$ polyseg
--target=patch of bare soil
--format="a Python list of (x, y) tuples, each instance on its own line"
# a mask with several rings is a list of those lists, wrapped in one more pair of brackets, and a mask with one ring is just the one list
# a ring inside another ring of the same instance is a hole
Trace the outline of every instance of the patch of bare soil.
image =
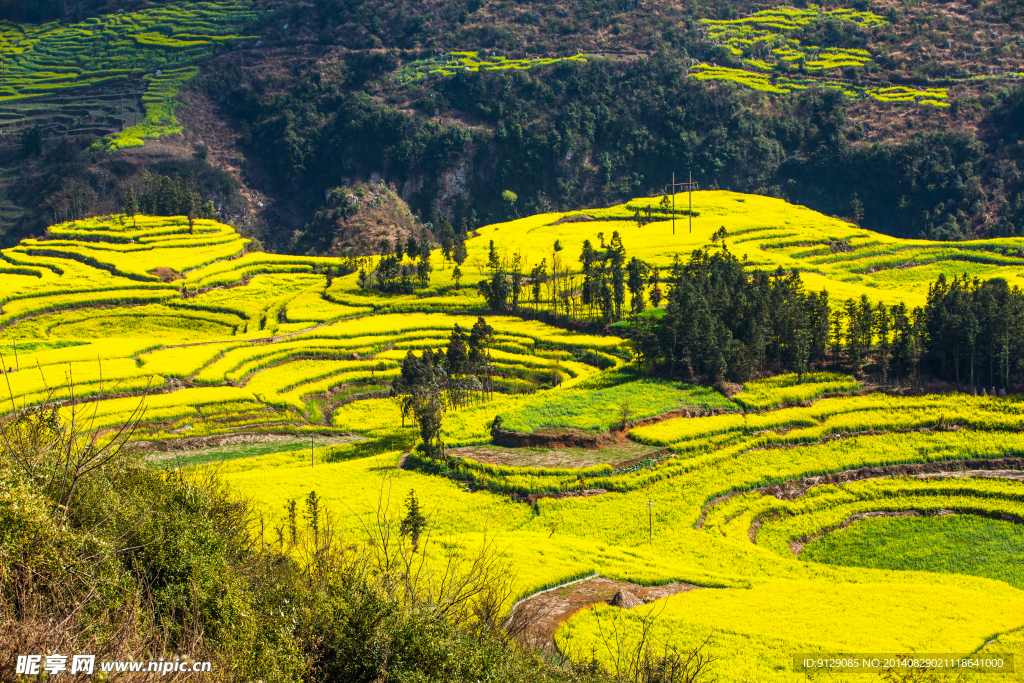
[(164, 282), (172, 282), (182, 278), (182, 275), (170, 268), (164, 267), (158, 267), (149, 271), (149, 273), (158, 277)]
[(562, 217), (549, 225), (558, 225), (566, 223), (589, 222), (597, 220), (593, 217), (586, 214), (579, 214)]
[[(308, 438), (291, 435), (280, 435), (260, 433), (237, 433), (199, 437), (195, 437), (156, 442), (140, 441), (133, 444), (143, 450), (154, 452), (146, 456), (147, 460), (159, 461), (181, 456), (198, 456), (225, 450), (231, 448), (236, 450), (240, 447), (279, 444), (284, 448), (298, 444), (309, 445)], [(317, 446), (345, 444), (364, 439), (356, 435), (327, 436), (316, 437), (315, 442)]]
[(501, 429), (500, 423), (496, 423), (491, 432), (492, 440), (499, 445), (514, 448), (536, 448), (540, 447), (555, 448), (573, 448), (596, 449), (613, 441), (614, 437), (608, 434), (589, 433), (574, 429), (541, 431), (529, 433), (523, 433)]
[[(579, 611), (600, 603), (611, 604), (617, 593), (634, 596), (644, 604), (660, 598), (699, 589), (699, 586), (683, 583), (675, 583), (662, 586), (650, 587), (596, 576), (539, 593), (524, 600), (515, 607), (516, 612), (522, 611), (528, 623), (523, 639), (532, 646), (555, 649), (554, 637), (558, 627)], [(628, 599), (624, 604), (635, 604)]]
[(490, 445), (465, 447), (451, 450), (450, 454), (496, 465), (527, 467), (585, 467), (606, 463), (619, 466), (662, 454), (667, 450), (647, 446), (624, 439), (607, 443), (598, 449), (576, 448), (512, 448)]

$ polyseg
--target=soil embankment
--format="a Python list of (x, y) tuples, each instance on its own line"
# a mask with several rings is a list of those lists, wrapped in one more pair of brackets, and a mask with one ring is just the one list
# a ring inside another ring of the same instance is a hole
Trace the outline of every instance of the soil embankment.
[(524, 600), (516, 606), (516, 612), (522, 611), (527, 624), (523, 637), (529, 644), (540, 647), (555, 649), (554, 637), (558, 627), (579, 611), (600, 603), (610, 603), (620, 591), (636, 597), (645, 604), (657, 599), (702, 588), (684, 583), (674, 583), (661, 586), (647, 587), (597, 576), (589, 578), (536, 594)]

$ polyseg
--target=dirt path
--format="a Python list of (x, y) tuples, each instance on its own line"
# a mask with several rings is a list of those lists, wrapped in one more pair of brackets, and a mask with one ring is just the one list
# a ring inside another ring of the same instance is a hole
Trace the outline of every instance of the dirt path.
[[(237, 433), (200, 437), (184, 438), (166, 442), (139, 442), (134, 444), (145, 450), (153, 449), (145, 456), (145, 460), (158, 461), (180, 458), (192, 460), (209, 456), (209, 461), (219, 460), (216, 456), (221, 455), (238, 457), (238, 453), (246, 453), (251, 451), (253, 456), (272, 451), (276, 447), (282, 451), (308, 449), (311, 437), (289, 434)], [(314, 446), (319, 447), (334, 445), (342, 445), (365, 439), (359, 435), (318, 435), (314, 437)]]
[(559, 626), (578, 612), (598, 603), (609, 603), (619, 590), (630, 592), (643, 601), (648, 602), (664, 597), (699, 589), (699, 586), (683, 583), (676, 583), (654, 587), (646, 587), (631, 583), (618, 581), (595, 575), (589, 578), (536, 594), (524, 600), (515, 607), (516, 612), (524, 611), (529, 622), (524, 639), (532, 646), (555, 649), (554, 637)]
[(492, 445), (469, 446), (450, 450), (451, 455), (471, 458), (480, 462), (509, 466), (536, 467), (585, 467), (598, 464), (609, 464), (616, 466), (666, 454), (668, 449), (647, 446), (624, 439), (605, 444), (602, 448), (592, 449), (580, 448), (508, 447)]

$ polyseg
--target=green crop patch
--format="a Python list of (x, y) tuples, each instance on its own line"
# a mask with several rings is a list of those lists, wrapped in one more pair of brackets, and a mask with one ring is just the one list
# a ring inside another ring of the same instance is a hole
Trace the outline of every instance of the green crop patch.
[(1024, 526), (1011, 522), (970, 515), (949, 515), (933, 517), (868, 518), (853, 524), (848, 528), (828, 534), (804, 547), (800, 554), (802, 559), (837, 565), (954, 573), (985, 577), (1004, 581), (1019, 588), (1024, 588), (1024, 570), (1017, 558), (1017, 549), (1024, 545)]

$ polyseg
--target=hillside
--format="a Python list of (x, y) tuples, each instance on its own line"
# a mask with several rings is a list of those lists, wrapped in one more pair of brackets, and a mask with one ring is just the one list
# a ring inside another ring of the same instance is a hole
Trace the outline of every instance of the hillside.
[[(672, 175), (692, 172), (702, 189), (727, 189), (785, 198), (895, 237), (955, 240), (1015, 235), (1023, 224), (1019, 172), (1021, 19), (1013, 3), (859, 3), (854, 7), (770, 7), (720, 2), (678, 6), (661, 3), (524, 8), (514, 4), (436, 2), (412, 11), (400, 2), (353, 5), (324, 1), (308, 4), (214, 2), (187, 8), (146, 3), (57, 3), (67, 23), (45, 29), (9, 26), (8, 44), (21, 80), (43, 66), (63, 75), (42, 89), (11, 90), (1, 152), (6, 161), (7, 202), (0, 217), (7, 245), (55, 220), (53, 205), (74, 194), (84, 216), (116, 212), (122, 184), (144, 172), (192, 176), (221, 215), (275, 251), (297, 253), (337, 245), (363, 254), (363, 237), (336, 236), (334, 222), (322, 220), (333, 188), (383, 178), (424, 222), (483, 223), (510, 217), (500, 193), (516, 191), (525, 213), (615, 204), (640, 194), (659, 194)], [(209, 171), (191, 164), (193, 154), (230, 175), (233, 187), (209, 181)], [(195, 68), (201, 69), (175, 101), (188, 103), (169, 115), (170, 99)], [(141, 140), (138, 134), (162, 138), (127, 150), (119, 140)], [(90, 50), (88, 59), (66, 46), (69, 37)], [(126, 39), (134, 46), (131, 63), (122, 63)], [(77, 41), (102, 25), (104, 38)], [(80, 178), (89, 188), (66, 186), (69, 177)], [(137, 99), (171, 76), (165, 87)]]
[[(475, 287), (451, 283), (452, 264), (437, 268), (409, 294), (355, 284), (390, 258), (291, 257), (258, 252), (231, 227), (212, 220), (123, 215), (52, 225), (46, 237), (3, 250), (0, 350), (10, 397), (0, 410), (7, 420), (36, 404), (54, 405), (60, 415), (88, 415), (86, 428), (104, 439), (142, 408), (133, 440), (150, 465), (186, 477), (211, 461), (232, 492), (249, 500), (261, 522), (249, 530), (267, 548), (278, 528), (282, 554), (290, 501), (309, 498), (334, 514), (332, 531), (357, 540), (380, 501), (396, 506), (414, 492), (430, 526), (423, 561), (440, 564), (455, 543), (466, 550), (497, 542), (506, 585), (496, 610), (523, 596), (530, 615), (553, 609), (553, 625), (534, 615), (522, 637), (561, 650), (583, 666), (592, 656), (615, 673), (615, 655), (599, 634), (614, 623), (629, 648), (644, 611), (598, 604), (603, 591), (659, 586), (656, 629), (683, 650), (714, 635), (706, 650), (719, 681), (792, 680), (777, 652), (820, 653), (856, 649), (1024, 654), (1024, 582), (1013, 561), (1021, 519), (1021, 401), (1002, 377), (965, 387), (885, 376), (855, 362), (856, 378), (842, 371), (845, 356), (822, 359), (820, 368), (712, 388), (642, 373), (638, 345), (591, 323), (588, 334), (534, 319), (553, 302), (524, 300), (521, 311), (491, 312)], [(810, 285), (831, 288), (836, 299), (864, 294), (922, 304), (930, 276), (961, 271), (1018, 282), (1021, 268), (1018, 237), (957, 246), (888, 238), (779, 200), (720, 191), (694, 193), (694, 233), (678, 215), (674, 242), (664, 212), (639, 228), (633, 220), (650, 199), (578, 213), (540, 215), (482, 228), (466, 241), (466, 267), (486, 269), (492, 239), (502, 255), (520, 251), (527, 266), (542, 256), (537, 246), (558, 239), (570, 265), (583, 240), (618, 231), (629, 253), (664, 267), (713, 238), (739, 254), (748, 270), (799, 267)], [(402, 399), (419, 391), (413, 353), (435, 353), (447, 385), (442, 430), (424, 442), (423, 402), (403, 414)], [(922, 556), (912, 540), (919, 531), (930, 538), (971, 537), (977, 554), (948, 543)], [(1013, 322), (1011, 381), (1020, 384), (1019, 321)], [(295, 630), (293, 656), (319, 662), (325, 653), (307, 649)], [(408, 246), (402, 261), (413, 279), (424, 248)], [(257, 635), (265, 627), (240, 608), (231, 619)], [(541, 589), (589, 576), (555, 601)], [(865, 360), (884, 358), (881, 338), (870, 330)], [(913, 276), (889, 285), (885, 263), (917, 264), (895, 272)], [(900, 561), (878, 554), (902, 542)], [(872, 517), (890, 518), (884, 528), (859, 522)], [(809, 609), (806, 595), (828, 596)], [(297, 670), (274, 680), (304, 680)], [(436, 244), (429, 259), (444, 263)]]
[[(469, 263), (485, 264), (491, 239), (502, 255), (522, 253), (525, 272), (543, 258), (551, 262), (556, 239), (564, 251), (560, 258), (572, 272), (579, 272), (578, 258), (584, 239), (597, 245), (601, 233), (606, 241), (618, 230), (630, 257), (636, 257), (653, 267), (668, 269), (676, 253), (685, 255), (710, 242), (718, 230), (727, 231), (723, 241), (750, 269), (800, 271), (808, 288), (827, 289), (836, 300), (865, 296), (874, 301), (923, 305), (929, 287), (941, 273), (949, 278), (965, 273), (981, 279), (1000, 277), (1017, 286), (1024, 286), (1023, 238), (1010, 238), (956, 243), (892, 238), (778, 199), (728, 192), (693, 192), (692, 234), (688, 215), (678, 215), (673, 236), (671, 214), (658, 209), (663, 196), (635, 198), (623, 205), (602, 209), (538, 215), (479, 229), (479, 237), (468, 240)], [(687, 206), (687, 194), (676, 195), (677, 208)], [(564, 222), (578, 216), (595, 220)], [(641, 211), (642, 228), (635, 219), (637, 209)], [(648, 222), (647, 207), (652, 207), (652, 222)]]

